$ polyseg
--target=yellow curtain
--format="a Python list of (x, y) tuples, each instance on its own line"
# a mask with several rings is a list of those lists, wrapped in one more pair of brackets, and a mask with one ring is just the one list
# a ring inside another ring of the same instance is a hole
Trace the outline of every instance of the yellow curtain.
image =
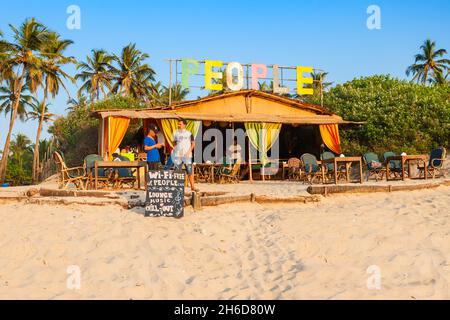
[(322, 139), (325, 145), (332, 151), (337, 154), (341, 154), (341, 149), (339, 132), (337, 123), (333, 125), (321, 125), (319, 126)]
[(112, 160), (112, 155), (115, 151), (120, 145), (125, 135), (128, 128), (130, 122), (130, 118), (118, 117), (108, 117), (108, 152), (109, 160)]
[(267, 160), (267, 152), (271, 149), (278, 138), (282, 125), (278, 123), (250, 122), (244, 124), (246, 129), (247, 135), (253, 147), (257, 149), (260, 153), (261, 163), (265, 164)]
[[(173, 138), (174, 134), (178, 128), (178, 119), (161, 119), (161, 124), (163, 133), (167, 143), (169, 144), (172, 149), (174, 147)], [(195, 138), (199, 129), (201, 121), (187, 120), (187, 122), (186, 129), (191, 132), (195, 140)]]

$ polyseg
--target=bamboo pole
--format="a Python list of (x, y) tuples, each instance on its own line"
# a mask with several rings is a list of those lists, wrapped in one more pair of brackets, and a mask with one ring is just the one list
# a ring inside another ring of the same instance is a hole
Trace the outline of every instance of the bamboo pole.
[(171, 106), (172, 102), (172, 60), (169, 61), (170, 65), (169, 70), (170, 68), (169, 84), (169, 106)]
[[(266, 131), (265, 129), (261, 129), (260, 134), (261, 140), (262, 140), (260, 145), (260, 149), (264, 149), (261, 151), (263, 152), (263, 156), (266, 157), (265, 152), (265, 148), (266, 142), (265, 135)], [(265, 181), (265, 163), (261, 161), (262, 167), (262, 180)], [(265, 159), (264, 157), (263, 161)]]
[(100, 129), (98, 145), (98, 154), (104, 157), (104, 133), (105, 119), (103, 118), (102, 117), (100, 125)]
[(320, 77), (320, 93), (321, 103), (321, 107), (323, 107), (323, 75), (321, 72)]
[(175, 85), (177, 85), (178, 81), (178, 62), (176, 59), (175, 64)]
[(108, 151), (106, 153), (107, 160), (109, 160), (109, 155), (111, 154), (112, 156), (112, 153), (110, 149), (109, 151), (110, 145), (110, 130), (111, 132), (110, 119), (112, 117), (108, 117), (108, 138), (107, 136), (108, 140), (108, 147), (107, 145)]
[(249, 181), (252, 182), (253, 182), (252, 170), (252, 166), (251, 161), (252, 163), (251, 154), (251, 143), (249, 138), (248, 141), (248, 150), (249, 154), (248, 156), (249, 162), (248, 160), (249, 164)]

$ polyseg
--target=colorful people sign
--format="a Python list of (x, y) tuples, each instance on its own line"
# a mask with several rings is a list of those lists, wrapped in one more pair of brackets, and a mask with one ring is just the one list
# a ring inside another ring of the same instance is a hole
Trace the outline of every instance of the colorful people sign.
[[(233, 62), (227, 63), (217, 60), (204, 60), (204, 89), (209, 90), (223, 91), (224, 87), (223, 74), (226, 78), (225, 84), (228, 89), (232, 91), (238, 91), (244, 88), (244, 67), (238, 62)], [(305, 84), (313, 84), (313, 78), (304, 75), (313, 72), (313, 68), (305, 66), (297, 66), (296, 69), (297, 94), (302, 95), (313, 95), (313, 90), (311, 87), (305, 88)], [(200, 71), (200, 62), (194, 59), (186, 58), (181, 60), (182, 78), (182, 86), (189, 89), (189, 81), (191, 76), (198, 75)], [(259, 90), (259, 80), (267, 79), (268, 75), (268, 66), (264, 64), (250, 64), (251, 76), (251, 88), (255, 90)], [(273, 92), (279, 94), (286, 94), (290, 92), (290, 88), (280, 85), (280, 67), (277, 65), (272, 65), (272, 72)], [(225, 72), (221, 72), (224, 65), (226, 65)]]

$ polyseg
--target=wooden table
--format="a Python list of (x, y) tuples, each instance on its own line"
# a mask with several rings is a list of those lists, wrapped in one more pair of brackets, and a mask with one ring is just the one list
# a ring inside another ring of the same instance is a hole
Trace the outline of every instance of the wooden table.
[(145, 180), (147, 183), (147, 172), (148, 170), (147, 163), (143, 161), (96, 161), (95, 160), (94, 165), (95, 185), (94, 186), (96, 191), (98, 187), (98, 169), (101, 168), (124, 168), (137, 169), (137, 175), (138, 189), (142, 188), (141, 187), (140, 174), (140, 169), (144, 167), (145, 176)]
[[(428, 158), (427, 155), (403, 155), (405, 156), (399, 155), (401, 156), (396, 156), (388, 157), (386, 160), (386, 181), (390, 181), (389, 177), (390, 175), (390, 167), (391, 161), (400, 161), (401, 163), (401, 173), (402, 179), (404, 182), (405, 178), (405, 167), (406, 161), (408, 164), (408, 177), (411, 178), (411, 162), (416, 161), (423, 161), (425, 168), (427, 165)], [(424, 177), (425, 181), (427, 178), (427, 174), (425, 174)]]
[(330, 159), (322, 160), (321, 164), (323, 179), (325, 176), (325, 168), (327, 164), (333, 164), (334, 168), (334, 183), (338, 185), (338, 169), (340, 164), (344, 164), (346, 169), (346, 182), (350, 182), (350, 173), (349, 173), (351, 166), (353, 163), (357, 163), (359, 166), (360, 177), (360, 181), (358, 181), (362, 184), (363, 183), (362, 162), (362, 157), (335, 157), (334, 159)]
[(214, 183), (215, 177), (215, 169), (219, 168), (223, 166), (222, 164), (210, 163), (201, 163), (193, 165), (195, 174), (197, 170), (197, 177), (200, 177), (199, 176), (205, 180), (205, 182), (207, 182)]

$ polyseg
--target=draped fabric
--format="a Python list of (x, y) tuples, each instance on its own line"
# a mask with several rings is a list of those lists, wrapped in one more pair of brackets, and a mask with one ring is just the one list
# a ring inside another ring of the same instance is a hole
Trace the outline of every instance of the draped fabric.
[(282, 124), (276, 123), (253, 122), (245, 123), (246, 132), (250, 142), (256, 150), (260, 151), (260, 160), (264, 166), (267, 162), (267, 152), (272, 148), (274, 144), (277, 140), (279, 136)]
[(130, 120), (129, 118), (119, 117), (109, 117), (108, 120), (108, 149), (107, 147), (108, 152), (109, 160), (112, 160), (112, 155), (115, 151), (120, 145), (126, 133), (129, 126)]
[(332, 125), (321, 125), (319, 126), (322, 139), (325, 145), (332, 151), (337, 154), (341, 154), (340, 138), (339, 133), (338, 126), (339, 125), (336, 124)]
[[(167, 142), (172, 149), (174, 146), (173, 138), (174, 134), (178, 128), (178, 119), (161, 119), (161, 126), (166, 142), (166, 144)], [(191, 132), (194, 138), (195, 139), (199, 130), (201, 122), (202, 121), (187, 120), (187, 122), (186, 129)]]

